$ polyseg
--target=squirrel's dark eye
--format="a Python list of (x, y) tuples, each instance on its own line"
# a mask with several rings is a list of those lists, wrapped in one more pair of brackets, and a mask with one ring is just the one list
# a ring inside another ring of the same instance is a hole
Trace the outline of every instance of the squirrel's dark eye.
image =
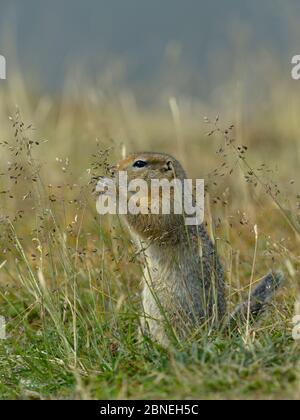
[(137, 160), (139, 161), (134, 162), (133, 167), (140, 168), (142, 168), (146, 166), (147, 162), (141, 160)]

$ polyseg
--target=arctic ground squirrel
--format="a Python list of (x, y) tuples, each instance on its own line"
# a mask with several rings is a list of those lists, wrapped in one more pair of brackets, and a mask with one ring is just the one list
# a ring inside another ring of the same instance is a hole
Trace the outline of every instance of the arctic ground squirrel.
[[(142, 280), (143, 291), (142, 296), (143, 314), (141, 318), (141, 331), (164, 346), (170, 344), (170, 338), (183, 339), (193, 331), (204, 325), (213, 326), (223, 325), (234, 326), (240, 321), (253, 320), (264, 311), (266, 305), (283, 280), (283, 274), (279, 272), (271, 272), (263, 278), (253, 291), (250, 298), (236, 308), (232, 315), (228, 315), (226, 306), (224, 271), (218, 256), (216, 248), (209, 236), (203, 223), (198, 225), (186, 225), (183, 214), (175, 214), (174, 209), (168, 214), (132, 214), (128, 213), (121, 216), (126, 223), (132, 236), (146, 258)], [(185, 171), (177, 160), (168, 154), (147, 152), (131, 154), (120, 162), (112, 169), (115, 180), (120, 172), (125, 172), (129, 182), (136, 179), (141, 179), (147, 182), (151, 192), (151, 180), (156, 179), (160, 180), (165, 179), (169, 181), (176, 179), (183, 180), (187, 178)], [(149, 194), (145, 199), (153, 199)]]

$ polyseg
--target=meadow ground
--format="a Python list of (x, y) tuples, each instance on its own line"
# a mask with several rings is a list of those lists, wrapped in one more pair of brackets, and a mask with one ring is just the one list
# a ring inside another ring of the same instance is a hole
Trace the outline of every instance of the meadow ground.
[[(204, 399), (254, 399), (300, 398), (299, 342), (292, 337), (293, 317), (300, 313), (299, 288), (300, 254), (299, 196), (300, 132), (297, 117), (299, 100), (289, 92), (289, 107), (274, 102), (273, 114), (254, 114), (245, 121), (235, 109), (216, 118), (217, 109), (212, 111), (177, 98), (158, 109), (138, 107), (130, 93), (98, 100), (88, 95), (72, 99), (27, 96), (23, 86), (15, 82), (14, 89), (8, 88), (1, 92), (0, 111), (0, 315), (6, 319), (6, 340), (0, 340), (0, 398), (50, 399), (63, 398)], [(243, 327), (237, 336), (229, 337), (220, 332), (210, 333), (201, 328), (191, 339), (167, 351), (148, 340), (138, 345), (136, 337), (140, 307), (139, 303), (140, 258), (117, 217), (101, 217), (96, 213), (94, 187), (98, 176), (104, 174), (107, 166), (125, 152), (137, 150), (163, 151), (174, 154), (188, 170), (191, 177), (204, 178), (206, 183), (206, 222), (208, 230), (217, 244), (227, 275), (229, 310), (247, 292), (252, 276), (255, 281), (272, 268), (282, 268), (287, 280), (264, 317), (248, 331)], [(255, 238), (255, 224), (259, 234)]]

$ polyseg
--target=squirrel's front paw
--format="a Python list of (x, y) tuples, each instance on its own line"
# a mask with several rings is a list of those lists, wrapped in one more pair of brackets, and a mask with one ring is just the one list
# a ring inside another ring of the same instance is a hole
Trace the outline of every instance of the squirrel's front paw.
[(96, 192), (100, 195), (110, 196), (114, 196), (116, 192), (116, 188), (114, 180), (106, 177), (101, 177), (98, 182), (96, 186)]

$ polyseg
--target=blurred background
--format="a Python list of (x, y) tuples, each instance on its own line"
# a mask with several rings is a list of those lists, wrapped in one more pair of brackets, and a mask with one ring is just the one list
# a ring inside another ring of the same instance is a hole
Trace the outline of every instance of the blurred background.
[(122, 1), (88, 0), (84, 2), (77, 0), (54, 0), (49, 3), (32, 0), (13, 0), (9, 2), (0, 0), (0, 51), (7, 58), (9, 80), (17, 71), (21, 74), (27, 86), (46, 94), (60, 93), (68, 76), (72, 76), (72, 83), (68, 87), (73, 93), (82, 87), (83, 82), (95, 86), (96, 80), (103, 91), (130, 87), (145, 104), (159, 101), (169, 94), (187, 96), (197, 101), (212, 101), (214, 106), (231, 105), (234, 95), (244, 94), (246, 110), (250, 113), (254, 101), (266, 106), (275, 77), (278, 84), (293, 85), (293, 89), (300, 89), (290, 81), (291, 57), (299, 52), (299, 32), (300, 4), (295, 0), (282, 1), (276, 0), (252, 1), (243, 4), (237, 0), (220, 1), (180, 0), (150, 1), (130, 0)]
[[(282, 186), (288, 206), (294, 211), (299, 212), (297, 175), (300, 161), (300, 131), (299, 127), (300, 83), (291, 78), (291, 58), (300, 52), (300, 3), (296, 0), (254, 0), (242, 3), (237, 0), (218, 1), (186, 0), (151, 0), (109, 0), (70, 0), (43, 2), (36, 0), (13, 0), (9, 2), (0, 0), (0, 53), (7, 58), (7, 81), (0, 80), (0, 140), (8, 140), (12, 137), (15, 118), (35, 128), (34, 136), (41, 144), (36, 153), (46, 169), (49, 181), (59, 183), (65, 175), (67, 161), (71, 181), (86, 184), (86, 172), (91, 172), (91, 156), (97, 156), (94, 148), (112, 148), (110, 160), (114, 161), (127, 151), (147, 149), (172, 153), (182, 161), (192, 176), (208, 178), (215, 168), (222, 166), (224, 158), (220, 151), (225, 139), (217, 132), (208, 137), (217, 116), (219, 126), (222, 132), (234, 124), (233, 136), (236, 142), (247, 147), (251, 165), (256, 168), (262, 164), (269, 168), (266, 176)], [(227, 165), (234, 167), (235, 179), (231, 185), (228, 173), (223, 175), (222, 188), (230, 186), (232, 190), (231, 202), (251, 210), (253, 201), (249, 199), (249, 182), (236, 161), (236, 156), (228, 157)], [(2, 147), (0, 161), (6, 166), (8, 152)], [(254, 204), (253, 215), (259, 210)], [(212, 121), (208, 125), (204, 117)]]

